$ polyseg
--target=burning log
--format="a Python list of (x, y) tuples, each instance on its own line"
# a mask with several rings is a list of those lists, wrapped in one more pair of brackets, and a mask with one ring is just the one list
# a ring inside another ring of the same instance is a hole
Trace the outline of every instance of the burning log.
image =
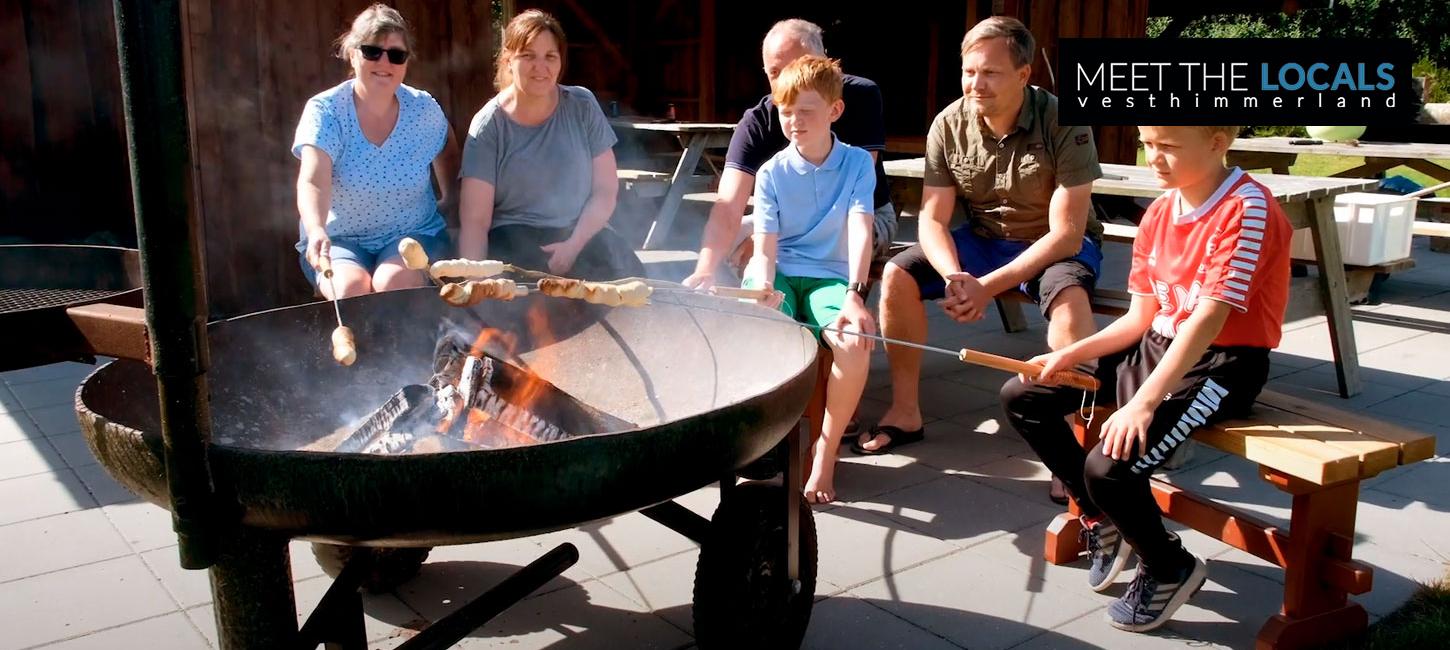
[(634, 425), (587, 406), (533, 373), (485, 353), (471, 350), (454, 336), (444, 336), (435, 348), (433, 376), (427, 384), (407, 385), (367, 417), (340, 441), (333, 451), (348, 453), (372, 453), (389, 454), (493, 448), (557, 441), (579, 435), (626, 430)]

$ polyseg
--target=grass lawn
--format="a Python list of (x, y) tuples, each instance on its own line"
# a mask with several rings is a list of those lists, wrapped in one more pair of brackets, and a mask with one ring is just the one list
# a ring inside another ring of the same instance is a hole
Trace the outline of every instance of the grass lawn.
[[(1300, 154), (1295, 165), (1290, 167), (1290, 174), (1304, 176), (1331, 176), (1336, 173), (1357, 167), (1364, 162), (1361, 157), (1305, 154)], [(1402, 175), (1423, 187), (1427, 187), (1442, 182), (1420, 172), (1400, 165), (1387, 171), (1386, 176)], [(1430, 161), (1450, 169), (1450, 160), (1439, 159)], [(1137, 161), (1140, 166), (1145, 164), (1144, 152), (1139, 148)], [(1436, 193), (1438, 197), (1450, 197), (1450, 188)]]
[(1336, 646), (1343, 650), (1391, 650), (1445, 647), (1446, 642), (1450, 639), (1450, 585), (1444, 579), (1423, 586), (1399, 609), (1372, 625), (1364, 637)]

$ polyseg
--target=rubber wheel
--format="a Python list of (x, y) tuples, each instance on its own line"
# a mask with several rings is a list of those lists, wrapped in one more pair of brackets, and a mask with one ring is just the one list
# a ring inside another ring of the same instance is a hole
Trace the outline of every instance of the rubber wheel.
[(370, 568), (360, 585), (370, 593), (386, 593), (405, 583), (416, 575), (432, 550), (431, 547), (413, 548), (382, 548), (313, 543), (313, 552), (318, 563), (328, 576), (336, 578), (347, 563), (362, 554), (370, 555)]
[(786, 572), (784, 549), (786, 524), (784, 487), (765, 483), (747, 483), (737, 486), (716, 511), (710, 523), (709, 536), (700, 551), (695, 582), (693, 611), (695, 635), (700, 649), (798, 648), (802, 643), (813, 607), (817, 566), (817, 540), (812, 511), (803, 498), (800, 503), (799, 532), (799, 589), (794, 589)]

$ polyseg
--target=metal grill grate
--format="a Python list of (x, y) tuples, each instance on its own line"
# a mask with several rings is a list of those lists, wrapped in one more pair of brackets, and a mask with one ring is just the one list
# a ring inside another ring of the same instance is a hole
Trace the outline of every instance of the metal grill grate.
[(123, 290), (81, 289), (44, 289), (22, 288), (0, 288), (0, 313), (6, 313), (45, 308), (60, 307), (73, 304), (100, 300), (124, 292)]

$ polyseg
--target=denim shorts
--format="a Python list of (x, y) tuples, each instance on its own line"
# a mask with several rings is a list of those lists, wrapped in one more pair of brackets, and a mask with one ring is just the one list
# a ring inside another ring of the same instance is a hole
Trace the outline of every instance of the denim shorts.
[[(448, 257), (451, 250), (450, 240), (446, 228), (435, 235), (409, 234), (372, 249), (363, 245), (354, 239), (344, 238), (331, 238), (331, 260), (334, 266), (342, 264), (350, 264), (360, 267), (372, 275), (380, 263), (398, 255), (397, 248), (403, 238), (410, 237), (421, 243), (431, 262)], [(299, 256), (300, 266), (308, 282), (315, 288), (317, 284), (317, 274), (306, 258), (307, 240), (304, 234), (296, 246)]]

